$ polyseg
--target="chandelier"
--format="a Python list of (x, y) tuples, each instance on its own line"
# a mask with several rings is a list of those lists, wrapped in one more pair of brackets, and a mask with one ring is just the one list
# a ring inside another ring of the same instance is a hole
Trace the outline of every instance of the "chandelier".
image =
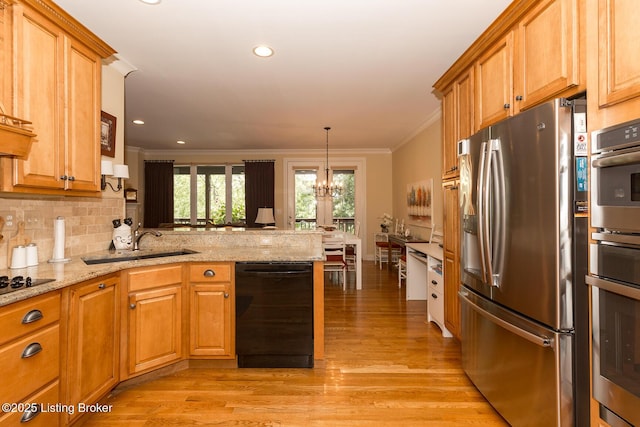
[(342, 194), (343, 189), (341, 185), (330, 182), (329, 181), (329, 133), (330, 127), (324, 127), (326, 134), (326, 157), (325, 180), (321, 182), (316, 181), (316, 182), (312, 187), (315, 197), (324, 197), (328, 196), (332, 197), (336, 197)]

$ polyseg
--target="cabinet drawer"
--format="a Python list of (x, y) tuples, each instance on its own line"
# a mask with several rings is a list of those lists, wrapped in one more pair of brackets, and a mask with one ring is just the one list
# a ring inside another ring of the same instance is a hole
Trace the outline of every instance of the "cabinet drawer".
[(36, 394), (24, 400), (26, 404), (33, 403), (37, 405), (34, 407), (40, 409), (40, 412), (34, 413), (30, 416), (23, 411), (8, 413), (4, 414), (0, 412), (0, 427), (5, 427), (22, 425), (21, 420), (25, 417), (24, 423), (30, 427), (54, 427), (60, 425), (60, 409), (53, 405), (60, 405), (59, 390), (59, 382), (57, 380)]
[(147, 267), (139, 270), (130, 271), (126, 273), (128, 278), (128, 287), (129, 291), (134, 291), (153, 288), (182, 283), (182, 264), (178, 265), (160, 266), (151, 268)]
[(32, 334), (12, 344), (0, 348), (0, 364), (3, 368), (4, 373), (0, 387), (0, 394), (5, 402), (19, 402), (46, 384), (56, 379), (59, 375), (59, 326), (56, 324)]
[(231, 263), (204, 263), (202, 264), (192, 264), (190, 267), (190, 282), (231, 282)]
[(435, 321), (441, 328), (444, 324), (444, 301), (443, 294), (432, 289), (429, 289), (428, 294), (428, 312), (431, 319)]
[(438, 274), (430, 270), (429, 272), (428, 279), (428, 283), (430, 288), (429, 290), (430, 292), (434, 290), (441, 293), (443, 292), (443, 277)]
[(60, 317), (60, 293), (57, 292), (32, 298), (6, 306), (0, 308), (0, 341), (0, 345), (32, 332), (47, 325), (58, 321)]

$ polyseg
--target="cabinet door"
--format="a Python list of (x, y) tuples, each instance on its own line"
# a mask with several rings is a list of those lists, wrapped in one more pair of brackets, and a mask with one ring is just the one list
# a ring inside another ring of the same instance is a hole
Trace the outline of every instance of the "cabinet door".
[(513, 87), (513, 33), (509, 32), (505, 37), (495, 44), (478, 59), (475, 67), (476, 95), (475, 99), (476, 129), (480, 129), (508, 117), (512, 114), (512, 106), (511, 102)]
[(190, 290), (190, 355), (195, 356), (216, 356), (228, 358), (236, 356), (232, 337), (234, 329), (232, 323), (235, 319), (232, 315), (232, 300), (231, 283), (221, 283), (219, 284), (192, 284)]
[(67, 125), (68, 133), (65, 146), (66, 188), (70, 190), (83, 191), (100, 191), (99, 172), (100, 148), (100, 110), (99, 106), (101, 101), (101, 64), (99, 56), (72, 39), (67, 39), (68, 43), (67, 52), (67, 92), (66, 96), (68, 109)]
[(96, 402), (118, 383), (118, 374), (120, 318), (119, 303), (119, 276), (112, 276), (78, 285), (70, 291), (69, 310), (69, 331), (67, 343), (68, 350), (67, 379), (65, 388), (67, 392), (67, 403), (77, 406), (80, 402), (91, 404)]
[(636, 0), (600, 0), (598, 14), (598, 42), (599, 50), (598, 54), (599, 72), (599, 94), (598, 101), (600, 106), (607, 106), (633, 98), (640, 95), (640, 61), (635, 60), (638, 51), (637, 43), (640, 38), (640, 28), (637, 24), (640, 20), (640, 9)]
[(578, 0), (547, 0), (542, 2), (525, 16), (518, 25), (515, 70), (515, 96), (519, 109), (525, 109), (562, 92), (569, 88), (580, 84), (580, 62), (579, 35), (580, 29)]
[(456, 96), (456, 87), (454, 83), (444, 92), (441, 100), (442, 116), (442, 132), (443, 144), (442, 151), (443, 155), (442, 176), (443, 179), (448, 179), (456, 176), (457, 170), (457, 158), (456, 153), (457, 135), (458, 135), (456, 127), (457, 119)]
[(63, 61), (64, 37), (60, 29), (28, 7), (15, 5), (14, 23), (17, 47), (15, 57), (15, 64), (17, 76), (15, 94), (16, 103), (15, 114), (33, 123), (33, 131), (37, 135), (34, 140), (28, 160), (14, 160), (14, 185), (21, 186), (63, 189), (66, 181), (61, 178), (64, 174), (64, 95), (63, 91), (64, 81), (64, 66)]
[(181, 332), (182, 326), (181, 285), (146, 291), (140, 291), (129, 296), (129, 327), (128, 340), (129, 374), (137, 373), (158, 367), (180, 359), (182, 355), (182, 345)]
[(455, 336), (459, 338), (460, 324), (460, 309), (458, 297), (459, 280), (459, 238), (458, 185), (458, 181), (450, 181), (443, 184), (444, 212), (443, 276), (444, 282), (444, 313), (445, 327)]
[[(457, 131), (456, 142), (461, 139), (470, 137), (475, 132), (474, 123), (474, 70), (472, 66), (458, 78), (455, 83), (456, 89), (457, 121)], [(457, 166), (457, 146), (454, 150), (456, 164)]]

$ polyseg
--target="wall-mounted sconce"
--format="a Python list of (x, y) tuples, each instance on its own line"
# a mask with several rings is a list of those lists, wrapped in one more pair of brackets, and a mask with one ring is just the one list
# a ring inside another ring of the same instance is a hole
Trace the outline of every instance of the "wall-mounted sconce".
[[(122, 179), (129, 179), (129, 172), (128, 165), (113, 165), (113, 162), (109, 160), (101, 160), (101, 188), (103, 192), (106, 189), (107, 185), (115, 192), (122, 190)], [(115, 189), (111, 183), (106, 181), (106, 176), (110, 176), (118, 179), (117, 187)]]

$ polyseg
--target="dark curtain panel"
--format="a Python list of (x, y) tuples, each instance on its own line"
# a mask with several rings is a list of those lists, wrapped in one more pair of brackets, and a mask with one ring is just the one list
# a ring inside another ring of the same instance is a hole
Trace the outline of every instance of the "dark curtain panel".
[(274, 160), (264, 160), (262, 161), (245, 161), (245, 204), (247, 228), (255, 227), (255, 221), (259, 207), (274, 207)]
[(162, 223), (173, 223), (174, 220), (173, 215), (174, 202), (173, 193), (174, 189), (173, 174), (173, 161), (145, 161), (144, 225), (145, 228), (157, 228)]

